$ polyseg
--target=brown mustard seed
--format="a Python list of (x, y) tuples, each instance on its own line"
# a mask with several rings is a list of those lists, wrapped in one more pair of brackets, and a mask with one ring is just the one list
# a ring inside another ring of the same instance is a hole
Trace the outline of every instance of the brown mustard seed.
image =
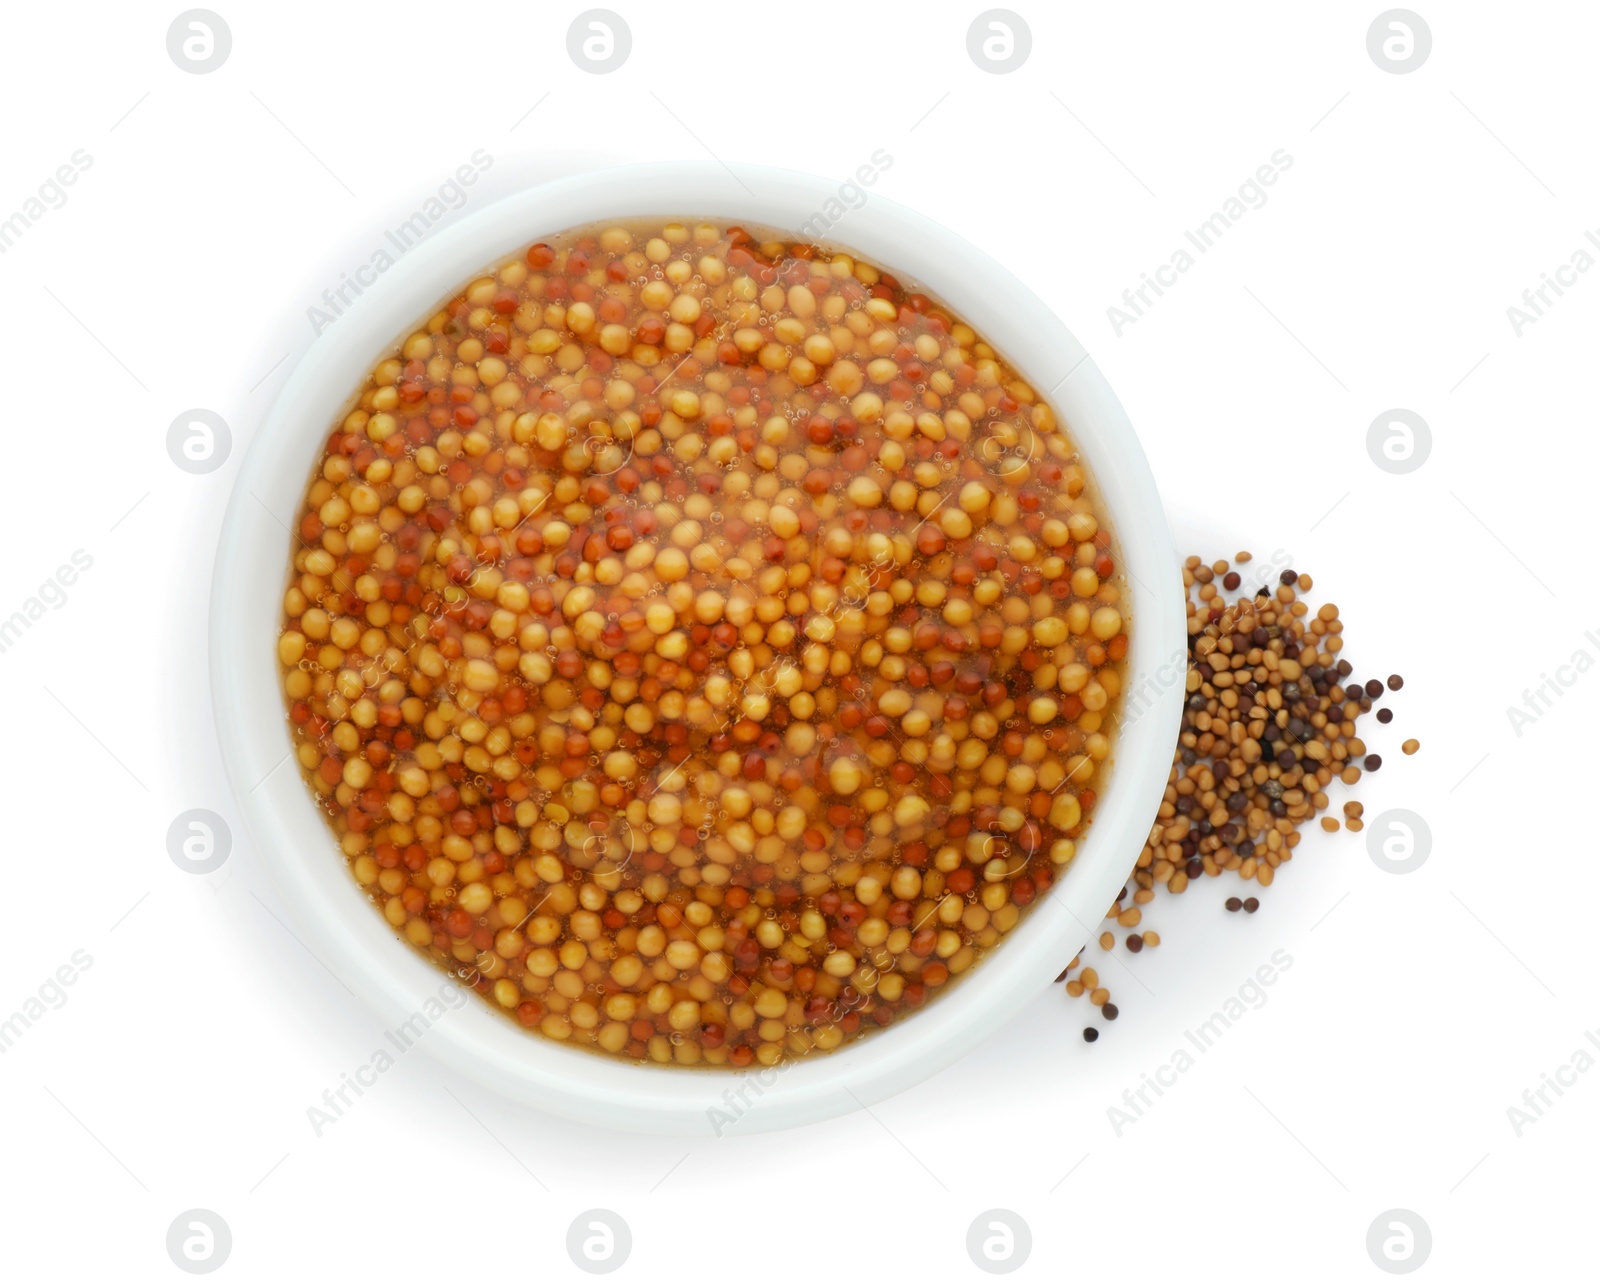
[(1387, 684), (1390, 691), (1399, 691), (1404, 685), (1404, 679), (1398, 674), (1393, 674), (1388, 677)]
[(1108, 1002), (1101, 1006), (1101, 1012), (1104, 1019), (1110, 1021), (1116, 1020), (1120, 1011), (1114, 1003)]
[[(1311, 588), (1311, 576), (1286, 570), (1276, 586), (1228, 600), (1243, 578), (1223, 561), (1208, 564), (1195, 555), (1183, 560), (1190, 648), (1183, 722), (1163, 803), (1134, 869), (1106, 915), (1129, 927), (1162, 888), (1180, 895), (1196, 880), (1229, 872), (1262, 888), (1273, 883), (1277, 869), (1292, 858), (1307, 826), (1315, 820), (1327, 834), (1341, 829), (1327, 790), (1335, 780), (1352, 787), (1382, 762), (1357, 733), (1360, 717), (1373, 710), (1386, 685), (1376, 680), (1354, 681), (1352, 663), (1342, 657), (1344, 628), (1336, 604), (1324, 603), (1314, 609), (1299, 596)], [(1145, 929), (1124, 938), (1130, 953), (1159, 944), (1159, 933)], [(1360, 801), (1342, 803), (1345, 827), (1355, 833), (1364, 828)], [(1261, 901), (1255, 896), (1226, 898), (1228, 912), (1256, 913)], [(1094, 991), (1091, 969), (1068, 984), (1069, 995)], [(1103, 930), (1098, 940), (1102, 950), (1111, 950), (1116, 938)], [(1392, 722), (1392, 709), (1376, 708), (1378, 723)], [(1252, 560), (1243, 550), (1232, 559), (1241, 566)], [(1392, 675), (1386, 688), (1398, 691), (1401, 677)]]
[(1083, 1031), (1083, 1038), (1086, 1043), (1094, 1043), (1099, 1037), (1099, 1033), (1097, 1029), (1093, 1027), (1086, 1027)]
[(1374, 772), (1380, 769), (1382, 765), (1382, 759), (1380, 755), (1375, 754), (1368, 754), (1363, 761), (1363, 766), (1366, 771), (1370, 772)]

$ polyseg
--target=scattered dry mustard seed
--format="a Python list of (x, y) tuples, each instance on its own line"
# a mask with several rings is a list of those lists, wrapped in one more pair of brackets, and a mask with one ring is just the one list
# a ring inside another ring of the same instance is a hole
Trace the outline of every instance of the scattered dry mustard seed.
[[(1342, 657), (1344, 627), (1335, 603), (1313, 608), (1300, 596), (1312, 587), (1311, 576), (1285, 569), (1266, 585), (1226, 599), (1245, 584), (1245, 575), (1224, 560), (1208, 564), (1192, 556), (1182, 566), (1188, 599), (1189, 666), (1182, 726), (1163, 803), (1128, 881), (1106, 913), (1122, 927), (1136, 926), (1159, 886), (1179, 895), (1196, 879), (1231, 871), (1260, 887), (1271, 885), (1277, 868), (1291, 858), (1306, 825), (1315, 820), (1330, 835), (1341, 828), (1328, 792), (1335, 781), (1350, 787), (1383, 763), (1356, 732), (1359, 719), (1373, 711), (1381, 725), (1394, 719), (1390, 707), (1374, 708), (1374, 701), (1404, 685), (1401, 676), (1355, 681), (1351, 663)], [(1070, 995), (1103, 994), (1092, 968), (1066, 985)], [(1363, 830), (1363, 804), (1352, 799), (1341, 803), (1346, 830)], [(1128, 933), (1124, 945), (1134, 954), (1161, 941), (1156, 931)], [(1223, 904), (1228, 912), (1255, 913), (1259, 898), (1231, 896)], [(1114, 948), (1115, 935), (1102, 931), (1097, 942), (1103, 951)], [(1239, 552), (1232, 561), (1242, 568), (1252, 561), (1248, 552)], [(1414, 737), (1400, 747), (1409, 756), (1420, 746)]]

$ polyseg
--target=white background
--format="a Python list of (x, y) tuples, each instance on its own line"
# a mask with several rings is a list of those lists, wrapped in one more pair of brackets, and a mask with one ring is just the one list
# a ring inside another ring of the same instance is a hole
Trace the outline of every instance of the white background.
[[(635, 1244), (622, 1278), (980, 1280), (963, 1239), (978, 1212), (1007, 1208), (1032, 1226), (1031, 1280), (1073, 1271), (1246, 1281), (1383, 1279), (1364, 1246), (1374, 1216), (1401, 1206), (1432, 1227), (1431, 1279), (1544, 1278), (1588, 1262), (1600, 1069), (1585, 1074), (1518, 1138), (1506, 1109), (1572, 1057), (1600, 1017), (1586, 918), (1597, 678), (1586, 675), (1519, 738), (1505, 710), (1580, 648), (1600, 659), (1591, 536), (1599, 271), (1588, 274), (1518, 338), (1505, 312), (1600, 227), (1593, 6), (1422, 5), (1434, 48), (1420, 71), (1386, 74), (1365, 48), (1380, 3), (1087, 6), (1020, 2), (1034, 49), (1017, 72), (985, 74), (965, 49), (980, 4), (615, 5), (633, 29), (632, 57), (612, 75), (585, 74), (565, 52), (577, 4), (216, 4), (232, 29), (232, 56), (215, 73), (185, 74), (165, 50), (175, 5), (28, 6), (8, 14), (0, 219), (82, 148), (93, 164), (0, 258), (9, 477), (0, 618), (19, 608), (79, 548), (94, 566), (4, 655), (7, 836), (0, 1018), (82, 948), (94, 964), (0, 1059), (5, 1110), (0, 1231), (8, 1279), (182, 1279), (163, 1247), (173, 1217), (196, 1206), (222, 1215), (235, 1243), (217, 1278), (268, 1282), (295, 1271), (578, 1280), (564, 1237), (577, 1213), (600, 1205), (627, 1219)], [(1386, 766), (1359, 789), (1369, 814), (1405, 806), (1432, 827), (1432, 857), (1409, 876), (1380, 871), (1358, 835), (1311, 833), (1253, 918), (1222, 911), (1237, 882), (1208, 881), (1146, 916), (1165, 944), (1101, 968), (1124, 1012), (1092, 1048), (1079, 1035), (1092, 1011), (1052, 989), (1005, 1036), (929, 1082), (866, 1113), (789, 1133), (688, 1144), (599, 1133), (523, 1111), (409, 1056), (318, 1139), (305, 1110), (373, 1050), (382, 1030), (298, 944), (235, 814), (218, 762), (205, 681), (206, 600), (215, 535), (243, 448), (312, 332), (305, 310), (479, 147), (494, 159), (468, 210), (517, 185), (610, 159), (715, 158), (779, 163), (843, 180), (880, 147), (894, 157), (877, 190), (943, 220), (1026, 278), (1095, 354), (1139, 428), (1185, 552), (1284, 551), (1341, 607), (1358, 676), (1405, 674), (1394, 724), (1371, 737)], [(1106, 312), (1279, 148), (1294, 159), (1269, 196), (1119, 339)], [(1294, 961), (1270, 994), (1119, 1138), (1106, 1112), (1277, 949)], [(191, 477), (167, 459), (167, 425), (189, 407), (212, 408), (233, 427), (233, 455), (218, 472)], [(236, 846), (219, 872), (195, 877), (167, 859), (168, 823), (199, 806), (232, 820)], [(1367, 425), (1389, 407), (1412, 408), (1432, 427), (1425, 467), (1392, 477), (1367, 458)]]

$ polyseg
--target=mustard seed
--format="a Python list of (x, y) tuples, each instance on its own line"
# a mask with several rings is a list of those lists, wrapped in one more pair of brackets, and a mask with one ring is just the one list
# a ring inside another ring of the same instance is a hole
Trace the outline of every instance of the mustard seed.
[[(1258, 887), (1270, 887), (1314, 820), (1325, 834), (1338, 834), (1342, 822), (1328, 792), (1335, 780), (1352, 787), (1383, 761), (1356, 732), (1362, 715), (1375, 710), (1379, 724), (1391, 724), (1394, 712), (1373, 702), (1402, 685), (1400, 678), (1355, 680), (1351, 662), (1343, 657), (1344, 629), (1337, 606), (1327, 601), (1314, 608), (1301, 596), (1311, 589), (1312, 577), (1289, 569), (1280, 574), (1276, 587), (1230, 599), (1244, 580), (1228, 563), (1189, 556), (1181, 564), (1188, 601), (1189, 663), (1182, 723), (1163, 802), (1128, 881), (1107, 912), (1107, 919), (1132, 928), (1150, 911), (1159, 886), (1180, 895), (1196, 880), (1232, 873)], [(1144, 928), (1123, 937), (1130, 953), (1159, 944), (1159, 934)], [(1351, 799), (1341, 803), (1345, 829), (1361, 832), (1363, 804)], [(1257, 913), (1260, 898), (1226, 897), (1223, 908), (1230, 913)], [(1097, 994), (1091, 969), (1067, 987), (1071, 995)], [(1111, 950), (1116, 937), (1103, 930), (1097, 940), (1102, 950)], [(1242, 551), (1231, 561), (1242, 566), (1252, 560)], [(1410, 754), (1418, 744), (1413, 738), (1400, 747)]]
[(1416, 753), (1420, 746), (1420, 742), (1415, 738), (1409, 738), (1403, 742), (1401, 748), (1403, 753), (1409, 756)]
[(397, 935), (529, 1032), (636, 1062), (745, 1068), (844, 1044), (924, 1006), (997, 947), (1072, 863), (1111, 765), (1130, 638), (1120, 553), (1072, 436), (1051, 404), (957, 315), (857, 256), (718, 223), (642, 221), (573, 231), (529, 247), (468, 283), (375, 363), (325, 436), (293, 530), (276, 649), (295, 757), (356, 883)]

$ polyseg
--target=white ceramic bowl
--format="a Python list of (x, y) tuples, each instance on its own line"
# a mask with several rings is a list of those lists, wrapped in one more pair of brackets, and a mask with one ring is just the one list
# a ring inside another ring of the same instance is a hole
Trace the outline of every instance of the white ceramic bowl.
[(387, 270), (323, 333), (290, 376), (244, 460), (222, 529), (212, 594), (210, 657), (215, 714), (227, 771), (250, 836), (318, 956), (394, 1030), (439, 997), (444, 976), (400, 940), (356, 886), (292, 759), (275, 650), (293, 521), (324, 438), (375, 361), (464, 282), (531, 241), (612, 217), (705, 216), (810, 234), (832, 221), (819, 240), (857, 251), (950, 306), (1050, 398), (1086, 458), (1107, 507), (1132, 593), (1129, 704), (1118, 732), (1110, 775), (1074, 864), (987, 959), (923, 1009), (839, 1051), (749, 1072), (631, 1065), (525, 1033), (466, 992), (415, 1043), (449, 1068), (522, 1103), (570, 1118), (621, 1129), (691, 1135), (790, 1127), (841, 1114), (899, 1092), (951, 1063), (1006, 1026), (1095, 931), (1148, 834), (1167, 777), (1180, 713), (1185, 635), (1181, 585), (1163, 509), (1141, 447), (1118, 401), (1085, 350), (1029, 288), (968, 242), (916, 212), (876, 195), (841, 215), (840, 183), (778, 169), (672, 164), (619, 167), (567, 178), (512, 195), (430, 237)]

